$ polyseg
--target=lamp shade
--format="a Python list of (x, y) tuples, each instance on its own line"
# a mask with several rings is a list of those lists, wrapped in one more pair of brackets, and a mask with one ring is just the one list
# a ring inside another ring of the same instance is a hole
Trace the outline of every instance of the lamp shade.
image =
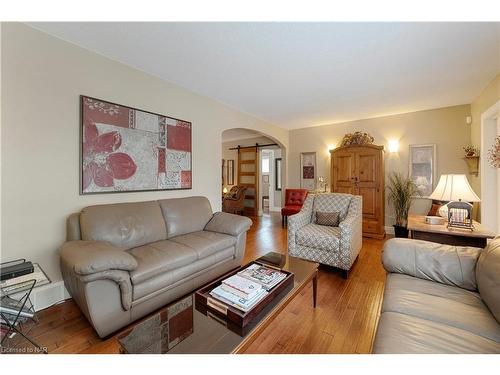
[(463, 174), (450, 174), (446, 175), (441, 175), (437, 186), (429, 197), (431, 199), (442, 201), (455, 201), (476, 202), (480, 202), (480, 198), (475, 193), (472, 189), (465, 175)]

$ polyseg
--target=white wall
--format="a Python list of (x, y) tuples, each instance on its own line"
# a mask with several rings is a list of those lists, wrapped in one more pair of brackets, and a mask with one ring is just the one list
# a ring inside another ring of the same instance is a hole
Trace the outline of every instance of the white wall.
[[(2, 63), (1, 69), (2, 79), (1, 114), (2, 128), (1, 153), (2, 205), (1, 209), (2, 231), (1, 246), (2, 260), (24, 257), (41, 264), (54, 281), (59, 280), (58, 249), (65, 239), (65, 221), (68, 215), (89, 205), (131, 201), (138, 201), (195, 195), (208, 196), (215, 211), (221, 207), (220, 192), (221, 134), (224, 129), (239, 127), (251, 129), (268, 134), (282, 143), (288, 150), (288, 135), (287, 131), (147, 74), (18, 23), (3, 23), (1, 35)], [(125, 105), (191, 121), (193, 125), (193, 189), (188, 191), (131, 193), (79, 196), (79, 97), (80, 93)]]
[[(409, 145), (433, 143), (437, 144), (437, 178), (443, 173), (468, 173), (466, 163), (462, 160), (463, 154), (462, 146), (470, 144), (470, 126), (466, 124), (466, 116), (470, 115), (470, 105), (457, 106), (356, 121), (294, 130), (290, 131), (290, 151), (288, 155), (288, 186), (292, 188), (300, 186), (300, 153), (316, 151), (318, 176), (327, 176), (329, 185), (331, 183), (330, 168), (330, 155), (329, 150), (339, 145), (344, 135), (356, 131), (369, 132), (375, 139), (375, 144), (385, 146), (386, 151), (389, 139), (399, 139), (399, 153), (385, 153), (385, 167), (386, 175), (394, 170), (408, 174), (408, 165)], [(430, 201), (421, 199), (414, 203), (421, 213), (427, 213)], [(393, 225), (393, 216), (391, 208), (386, 205), (386, 217), (385, 222), (387, 226)]]

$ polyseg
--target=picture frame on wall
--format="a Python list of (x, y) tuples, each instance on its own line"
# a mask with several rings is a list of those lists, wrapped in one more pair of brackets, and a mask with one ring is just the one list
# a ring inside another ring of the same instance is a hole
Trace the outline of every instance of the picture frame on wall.
[(275, 190), (277, 191), (281, 191), (282, 189), (281, 176), (281, 172), (282, 158), (276, 158), (275, 161), (275, 176), (274, 180), (275, 182)]
[(192, 126), (191, 122), (82, 95), (80, 95), (80, 195), (92, 194), (192, 189)]
[(436, 144), (418, 144), (409, 146), (409, 177), (416, 185), (422, 197), (428, 197), (433, 191), (436, 179)]
[(221, 164), (221, 174), (222, 178), (221, 183), (223, 187), (225, 184), (226, 179), (227, 181), (227, 176), (225, 171), (226, 167), (226, 162), (223, 158)]
[(316, 152), (305, 152), (300, 154), (300, 187), (308, 190), (313, 192), (316, 188)]

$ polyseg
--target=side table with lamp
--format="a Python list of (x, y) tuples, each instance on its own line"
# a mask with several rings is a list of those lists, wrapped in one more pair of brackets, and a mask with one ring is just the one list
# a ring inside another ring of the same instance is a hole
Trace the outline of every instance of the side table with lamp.
[(472, 204), (469, 202), (480, 202), (479, 198), (472, 189), (465, 175), (455, 174), (441, 175), (437, 186), (429, 197), (429, 199), (448, 202), (439, 209), (439, 215), (443, 218), (428, 216), (410, 215), (408, 219), (408, 228), (410, 232), (411, 238), (458, 246), (471, 246), (485, 248), (488, 238), (494, 238), (495, 234), (482, 227), (481, 224), (472, 219)]

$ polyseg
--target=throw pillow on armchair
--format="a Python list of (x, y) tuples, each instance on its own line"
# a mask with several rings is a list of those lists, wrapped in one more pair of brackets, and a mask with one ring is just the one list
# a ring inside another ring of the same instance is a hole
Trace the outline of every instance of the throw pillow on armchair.
[(340, 216), (340, 212), (323, 212), (317, 211), (316, 214), (316, 219), (315, 223), (319, 225), (337, 227), (339, 226)]

